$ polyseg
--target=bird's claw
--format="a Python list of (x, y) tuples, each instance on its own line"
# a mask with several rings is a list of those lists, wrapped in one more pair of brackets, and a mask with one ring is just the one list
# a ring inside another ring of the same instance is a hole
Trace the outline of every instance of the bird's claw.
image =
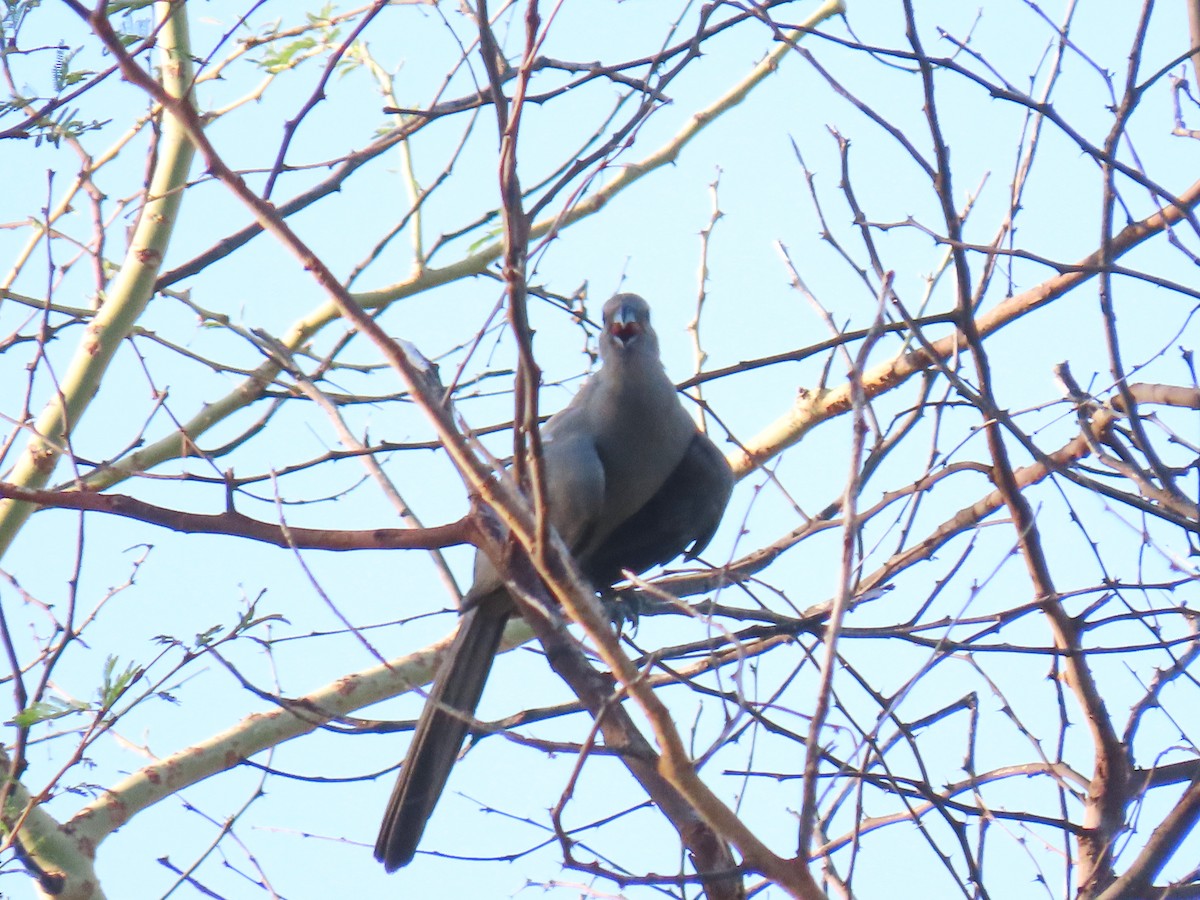
[(642, 609), (638, 594), (631, 591), (618, 593), (608, 593), (602, 596), (601, 602), (611, 623), (618, 634), (626, 630), (625, 625), (629, 625), (629, 631), (636, 632), (638, 628)]

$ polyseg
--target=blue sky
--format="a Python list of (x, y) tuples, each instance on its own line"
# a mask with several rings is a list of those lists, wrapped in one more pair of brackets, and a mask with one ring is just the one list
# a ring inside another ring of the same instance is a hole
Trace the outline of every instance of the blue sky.
[[(908, 309), (919, 309), (945, 250), (909, 222), (940, 223), (929, 180), (892, 138), (793, 53), (747, 100), (705, 129), (677, 158), (538, 251), (529, 281), (564, 296), (586, 284), (590, 311), (619, 288), (650, 298), (668, 372), (680, 382), (696, 371), (687, 326), (695, 311), (702, 243), (716, 195), (722, 215), (712, 232), (701, 334), (709, 370), (806, 346), (830, 337), (828, 328), (790, 281), (778, 243), (840, 326), (864, 328), (875, 314), (875, 293), (821, 236), (799, 151), (832, 231), (860, 267), (867, 263), (842, 192), (836, 132), (849, 141), (850, 179), (878, 246)], [(159, 896), (174, 880), (157, 857), (185, 866), (218, 836), (216, 823), (248, 804), (233, 832), (197, 872), (221, 896), (264, 896), (250, 881), (252, 855), (285, 898), (394, 892), (499, 898), (532, 890), (582, 896), (544, 825), (576, 762), (494, 736), (461, 762), (424, 842), (428, 850), (498, 856), (549, 843), (514, 863), (469, 864), (429, 854), (391, 878), (372, 862), (369, 848), (392, 777), (327, 784), (267, 778), (249, 768), (221, 774), (144, 813), (102, 847), (99, 872), (110, 896)], [(79, 579), (80, 606), (104, 608), (54, 676), (61, 695), (91, 698), (106, 656), (147, 665), (165, 633), (186, 642), (215, 625), (230, 626), (249, 602), (278, 619), (228, 648), (230, 663), (255, 684), (296, 697), (377, 661), (361, 639), (345, 633), (333, 606), (387, 656), (414, 650), (448, 632), (451, 600), (424, 553), (294, 553), (239, 541), (182, 535), (89, 515)], [(1111, 383), (1094, 285), (1084, 288), (991, 338), (998, 400), (1049, 450), (1076, 433), (1050, 369), (1062, 360), (1099, 393)], [(77, 454), (95, 462), (121, 455), (142, 432), (152, 442), (239, 386), (240, 374), (216, 371), (144, 335), (121, 352), (75, 437)], [(464, 347), (503, 294), (498, 280), (476, 276), (394, 302), (382, 325), (440, 363), (444, 377), (465, 361), (465, 377), (491, 375), (458, 397), (458, 410), (474, 428), (506, 420), (513, 341), (497, 329), (469, 357)], [(266, 708), (211, 658), (182, 670), (167, 699), (144, 702), (87, 753), (95, 768), (67, 778), (109, 785), (152, 753), (165, 756)], [(831, 420), (740, 487), (708, 559), (719, 564), (778, 538), (841, 496), (850, 421)], [(986, 244), (1005, 215), (1025, 110), (942, 72), (936, 87), (960, 205), (982, 187), (967, 226), (967, 241)], [(980, 768), (1033, 754), (977, 672), (984, 669), (1033, 734), (1052, 744), (1058, 719), (1043, 660), (948, 658), (897, 703), (911, 720), (972, 689), (986, 710)], [(326, 301), (310, 274), (263, 236), (175, 288), (241, 327), (280, 334)], [(1017, 223), (1016, 247), (1071, 262), (1098, 246), (1100, 170), (1070, 139), (1048, 124)], [(997, 0), (976, 5), (923, 3), (919, 12), (927, 51), (986, 71), (937, 29), (969, 45), (1018, 90), (1041, 91), (1054, 32), (1027, 3)], [(470, 129), (460, 115), (423, 130), (411, 145), (414, 178), (427, 187), (464, 147), (422, 214), (425, 246), (496, 207), (496, 127), (486, 108)], [(402, 153), (391, 149), (290, 224), (344, 278), (409, 208)], [(365, 36), (404, 105), (428, 105), (472, 30), (456, 9), (403, 5), (386, 9)], [(1053, 105), (1086, 139), (1099, 144), (1112, 124), (1109, 80), (1121, 88), (1135, 10), (1078, 11)], [(693, 28), (700, 5), (566, 0), (550, 26), (543, 53), (559, 59), (611, 61), (655, 53), (671, 20)], [(751, 21), (713, 40), (596, 183), (654, 152), (773, 48), (769, 29)], [(240, 511), (271, 520), (278, 490), (290, 523), (352, 528), (395, 524), (391, 508), (353, 460), (258, 484), (237, 498)], [(274, 199), (287, 199), (329, 174), (325, 163), (363, 145), (388, 122), (377, 87), (361, 68), (331, 78), (325, 98), (298, 130), (286, 161), (306, 168), (280, 177)], [(724, 749), (705, 771), (778, 853), (792, 852), (800, 785), (721, 774), (746, 769), (797, 772), (799, 746), (756, 735)], [(1116, 280), (1126, 365), (1150, 364), (1138, 379), (1189, 384), (1175, 345), (1194, 346), (1193, 299), (1132, 278)], [(314, 59), (208, 128), (219, 153), (259, 188), (288, 121), (317, 85), (322, 60)], [(849, 89), (929, 154), (920, 79), (899, 62), (810, 36), (803, 44)], [(325, 415), (310, 404), (287, 401), (265, 429), (216, 464), (190, 458), (156, 467), (154, 476), (277, 471), (340, 445)], [(565, 100), (527, 108), (520, 142), (521, 178), (527, 189), (572, 156), (604, 122), (620, 90), (603, 80)], [(1067, 491), (1119, 580), (1179, 578), (1188, 549), (1177, 533), (1144, 524), (1129, 511)], [(999, 516), (977, 534), (973, 560), (927, 614), (932, 619), (1007, 610), (1030, 599), (1011, 529)], [(824, 376), (827, 355), (706, 384), (704, 395), (734, 438), (748, 442)], [(21, 224), (67, 184), (80, 165), (70, 150), (9, 141), (0, 233), (0, 275), (30, 237)], [(1, 564), (30, 594), (63, 608), (76, 555), (74, 514), (50, 511), (34, 516)], [(354, 779), (396, 763), (405, 737), (322, 734), (281, 746), (266, 764), (299, 775)], [(1192, 179), (1194, 147), (1171, 132), (1170, 92), (1164, 78), (1145, 95), (1121, 152), (1165, 188), (1181, 191)], [(882, 466), (863, 502), (920, 478), (935, 448), (949, 462), (986, 459), (976, 410), (953, 406)], [(546, 411), (561, 407), (590, 364), (583, 331), (556, 305), (531, 304)], [(839, 534), (813, 536), (770, 568), (755, 600), (805, 608), (834, 594)], [(169, 297), (155, 299), (140, 325), (176, 347), (241, 368), (259, 365), (262, 351), (230, 329), (201, 325), (192, 309)], [(381, 460), (426, 525), (452, 520), (468, 508), (461, 484), (441, 453), (409, 450)], [(197, 167), (164, 268), (179, 266), (249, 220), (246, 211)], [(523, 648), (501, 660), (479, 716), (486, 719), (568, 698), (535, 649)], [(892, 890), (896, 860), (923, 859), (936, 895), (954, 890), (919, 835), (901, 825), (867, 836), (854, 887), (864, 897)], [(677, 841), (653, 810), (639, 810), (620, 827), (582, 834), (635, 871), (678, 868)], [(1032, 490), (1063, 591), (1101, 580), (1085, 535), (1070, 525), (1057, 487)], [(965, 547), (960, 543), (851, 616), (850, 627), (889, 627), (919, 609)], [(880, 693), (897, 691), (932, 661), (928, 649), (864, 636), (844, 649)], [(643, 793), (613, 761), (591, 759), (569, 811), (571, 826), (641, 803)], [(737, 670), (762, 696), (801, 671), (778, 715), (803, 732), (814, 673), (797, 647)], [(80, 101), (80, 117), (112, 120), (83, 141), (93, 154), (109, 146), (145, 108), (145, 98), (113, 77)], [(357, 434), (398, 442), (429, 440), (431, 428), (409, 403), (386, 399), (344, 410)], [(989, 845), (989, 864), (1023, 887), (1055, 864), (1057, 845), (1029, 850), (1045, 834), (1016, 827)], [(22, 46), (82, 45), (73, 67), (99, 70), (109, 62), (62, 5), (34, 10)], [(213, 512), (225, 502), (220, 485), (137, 477), (115, 488), (167, 506)], [(388, 397), (402, 388), (365, 341), (353, 340), (338, 359), (374, 368), (333, 372), (324, 389)], [(905, 49), (901, 4), (851, 4), (847, 22), (865, 45)], [(98, 178), (110, 213), (141, 188), (147, 138), (143, 132)], [(981, 475), (950, 479), (910, 519), (916, 536), (989, 490)], [(364, 269), (353, 289), (379, 291), (411, 275), (411, 227)], [(1159, 658), (1147, 654), (1128, 665), (1098, 658), (1118, 721)], [(679, 687), (667, 692), (698, 748), (721, 735), (723, 711)], [(1182, 52), (1183, 10), (1156, 9), (1145, 47), (1148, 73)], [(245, 60), (198, 89), (201, 109), (213, 110), (244, 96), (265, 76)], [(237, 3), (190, 3), (196, 54), (205, 58), (234, 21)], [(1161, 278), (1195, 284), (1191, 261), (1159, 240), (1124, 261)], [(31, 350), (0, 353), (5, 434), (19, 411)], [(1019, 260), (984, 296), (984, 310), (1050, 276), (1047, 266)], [(955, 719), (925, 752), (942, 779), (961, 777), (962, 734)], [(643, 623), (636, 641), (652, 648), (708, 633), (674, 618)], [(88, 307), (94, 290), (88, 265), (79, 263), (54, 288), (55, 303)], [(47, 619), (0, 583), (0, 601), (21, 610), (28, 654), (47, 636)], [(266, 409), (262, 401), (219, 424), (198, 443), (214, 448), (245, 432)], [(50, 50), (13, 61), (31, 93), (49, 91)], [(49, 778), (70, 748), (67, 737), (31, 748), (32, 778)], [(446, 266), (496, 234), (485, 224), (448, 243), (430, 264)], [(902, 521), (870, 534), (868, 572), (894, 549)], [(915, 387), (880, 398), (874, 412), (885, 425), (915, 402)], [(0, 336), (30, 329), (27, 307), (0, 301)], [(27, 264), (12, 290), (44, 298), (47, 265)], [(587, 727), (578, 717), (544, 725), (537, 737), (578, 741)], [(81, 337), (76, 326), (47, 346), (50, 367), (63, 367)], [(505, 12), (497, 28), (512, 59), (519, 47), (520, 17)], [(1122, 181), (1122, 197), (1136, 218), (1154, 211), (1146, 192)], [(1032, 616), (1005, 635), (1045, 646), (1047, 630)], [(367, 712), (381, 718), (414, 716), (419, 704), (409, 696)], [(265, 3), (253, 21), (298, 20), (297, 6)], [(61, 225), (76, 237), (89, 235), (89, 211), (82, 201)], [(34, 410), (53, 394), (50, 373), (40, 362), (32, 393)], [(329, 352), (345, 334), (334, 322), (312, 340), (316, 356)], [(132, 586), (107, 599), (148, 543), (153, 545)], [(948, 274), (930, 291), (930, 312), (953, 304)], [(122, 253), (127, 208), (110, 224), (110, 257)], [(850, 755), (854, 730), (832, 722), (829, 744)], [(1187, 744), (1160, 720), (1147, 746)], [(463, 68), (448, 83), (446, 98), (470, 92), (473, 74)], [(1045, 786), (1006, 786), (1002, 801), (1016, 805)], [(448, 553), (460, 583), (469, 576), (470, 551)], [(49, 810), (66, 817), (81, 801), (66, 793)], [(777, 13), (786, 24), (811, 9), (800, 2)], [(22, 896), (24, 876), (9, 875), (0, 888)], [(1085, 759), (1087, 743), (1077, 728), (1065, 740)], [(897, 353), (899, 339), (886, 338), (872, 361)], [(1062, 896), (1062, 874), (1048, 871), (1049, 896)], [(846, 364), (835, 356), (827, 380), (842, 383)], [(534, 78), (535, 90), (560, 83), (551, 73)], [(70, 257), (65, 240), (52, 245), (56, 263)], [(830, 34), (849, 39), (846, 22), (830, 22)], [(505, 435), (488, 444), (503, 456)]]

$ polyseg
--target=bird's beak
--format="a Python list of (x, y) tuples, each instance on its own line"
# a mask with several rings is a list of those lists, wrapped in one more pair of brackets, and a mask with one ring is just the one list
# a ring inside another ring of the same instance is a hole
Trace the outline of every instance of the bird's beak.
[(623, 345), (627, 344), (643, 332), (643, 324), (638, 320), (635, 309), (627, 305), (622, 305), (615, 313), (609, 325), (609, 333)]

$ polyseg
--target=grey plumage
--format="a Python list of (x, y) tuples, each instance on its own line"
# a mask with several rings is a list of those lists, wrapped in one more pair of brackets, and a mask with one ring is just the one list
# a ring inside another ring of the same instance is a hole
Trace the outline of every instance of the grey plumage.
[[(686, 552), (689, 559), (701, 552), (716, 530), (732, 490), (733, 476), (723, 456), (688, 416), (662, 366), (647, 303), (635, 294), (620, 294), (606, 302), (600, 346), (602, 365), (561, 412), (551, 418), (542, 430), (545, 482), (550, 519), (591, 585), (602, 590), (620, 579), (623, 568), (639, 573)], [(374, 854), (390, 872), (410, 862), (465, 738), (505, 626), (515, 607), (498, 573), (484, 554), (479, 553), (459, 630), (434, 681), (381, 826)]]

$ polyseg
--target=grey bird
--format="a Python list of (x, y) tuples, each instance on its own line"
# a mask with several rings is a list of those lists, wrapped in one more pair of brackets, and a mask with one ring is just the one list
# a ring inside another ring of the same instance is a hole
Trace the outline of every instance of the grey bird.
[[(602, 364), (561, 412), (552, 417), (542, 429), (544, 474), (549, 518), (591, 585), (602, 591), (621, 579), (623, 569), (639, 573), (684, 553), (690, 560), (703, 550), (718, 527), (733, 487), (733, 475), (723, 455), (687, 414), (660, 361), (658, 339), (650, 324), (650, 306), (636, 294), (619, 294), (605, 303), (600, 348)], [(430, 690), (380, 828), (374, 854), (390, 873), (410, 862), (466, 737), (506, 624), (517, 609), (497, 571), (483, 553), (477, 553), (473, 585), (465, 597), (459, 629)]]

